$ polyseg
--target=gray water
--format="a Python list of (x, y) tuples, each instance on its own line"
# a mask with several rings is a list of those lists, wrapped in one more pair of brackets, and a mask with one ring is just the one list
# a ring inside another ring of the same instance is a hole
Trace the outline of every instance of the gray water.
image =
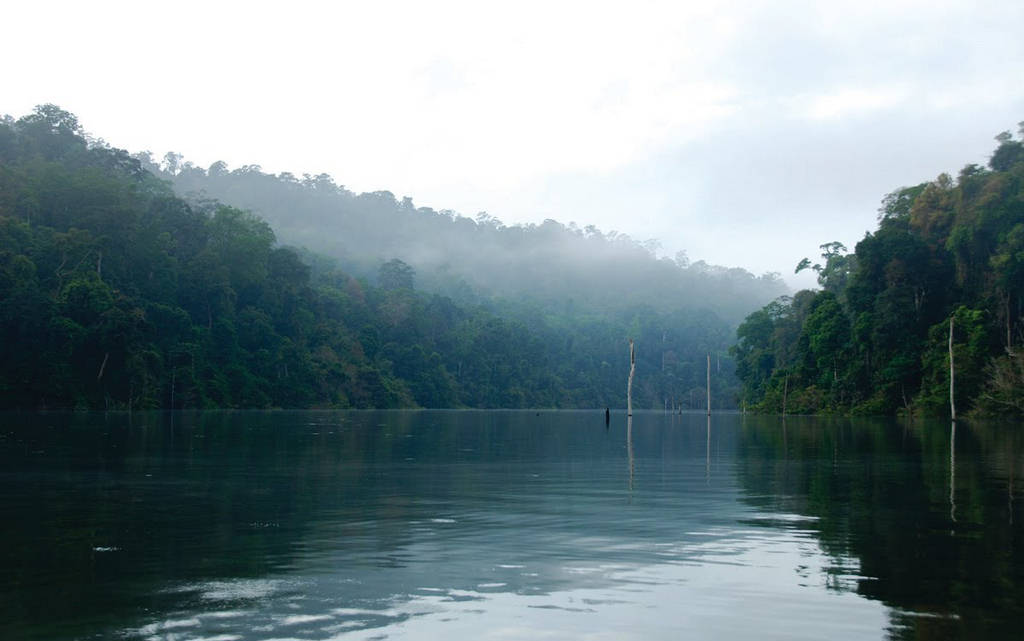
[(1015, 519), (1024, 440), (1013, 425), (949, 423), (807, 419), (639, 413), (628, 437), (625, 415), (615, 413), (606, 427), (603, 412), (284, 412), (0, 415), (0, 639), (143, 639), (228, 641), (238, 639), (751, 639), (1012, 638), (1024, 616), (1024, 514)]

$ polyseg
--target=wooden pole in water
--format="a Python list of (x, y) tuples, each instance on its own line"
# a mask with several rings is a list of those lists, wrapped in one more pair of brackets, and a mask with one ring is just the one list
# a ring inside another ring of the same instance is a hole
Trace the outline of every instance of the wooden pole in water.
[(707, 355), (707, 377), (706, 381), (707, 397), (707, 415), (710, 416), (711, 414), (711, 401), (710, 378), (711, 369), (710, 352)]
[(951, 420), (955, 421), (956, 417), (954, 393), (954, 383), (955, 375), (953, 345), (954, 323), (954, 316), (951, 314), (949, 329), (949, 340), (948, 344), (949, 356), (950, 378), (949, 389)]
[(631, 401), (632, 387), (635, 370), (635, 348), (633, 340), (629, 338), (630, 350), (630, 369), (627, 386), (627, 416), (631, 418), (632, 416), (632, 403)]

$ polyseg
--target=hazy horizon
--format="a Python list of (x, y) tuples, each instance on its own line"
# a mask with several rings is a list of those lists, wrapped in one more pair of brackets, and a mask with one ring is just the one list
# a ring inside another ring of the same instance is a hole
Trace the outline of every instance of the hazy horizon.
[(330, 6), (302, 2), (279, 8), (185, 2), (163, 11), (117, 2), (21, 6), (7, 10), (13, 29), (0, 50), (11, 61), (0, 110), (17, 117), (48, 101), (76, 114), (87, 131), (131, 152), (178, 152), (202, 167), (221, 159), (233, 168), (257, 163), (267, 172), (327, 173), (356, 193), (386, 190), (437, 210), (450, 209), (472, 218), (482, 210), (510, 225), (553, 219), (659, 241), (665, 256), (684, 250), (691, 260), (780, 274), (795, 288), (814, 284), (810, 274), (792, 275), (796, 261), (835, 239), (851, 247), (875, 225), (878, 204), (889, 191), (987, 160), (996, 134), (1024, 119), (1023, 46), (1016, 32), (1024, 11), (1018, 3), (910, 2), (809, 6), (796, 3), (686, 3), (517, 5), (497, 8), (465, 3)]

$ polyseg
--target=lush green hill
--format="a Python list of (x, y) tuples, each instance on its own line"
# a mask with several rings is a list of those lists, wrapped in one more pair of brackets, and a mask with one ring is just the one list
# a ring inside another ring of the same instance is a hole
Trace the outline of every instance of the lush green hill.
[(352, 274), (372, 278), (381, 262), (397, 257), (415, 268), (423, 289), (447, 295), (461, 303), (499, 298), (532, 303), (552, 315), (601, 314), (644, 306), (666, 313), (678, 310), (709, 310), (735, 326), (751, 311), (788, 291), (776, 273), (756, 277), (743, 269), (714, 266), (700, 261), (692, 263), (682, 254), (672, 260), (655, 256), (655, 243), (640, 243), (625, 235), (548, 220), (541, 224), (507, 226), (483, 212), (474, 220), (454, 213), (415, 206), (409, 197), (399, 201), (389, 192), (356, 194), (338, 185), (327, 175), (296, 177), (290, 174), (270, 175), (252, 164), (231, 171), (221, 161), (204, 170), (170, 153), (159, 166), (145, 153), (136, 156), (151, 172), (170, 181), (179, 195), (198, 202), (207, 197), (257, 213), (272, 224), (283, 240), (333, 256)]
[(737, 372), (743, 381), (745, 401), (766, 411), (804, 413), (830, 411), (890, 414), (899, 411), (949, 415), (949, 330), (952, 317), (957, 412), (1024, 414), (1024, 153), (1024, 143), (1003, 132), (987, 168), (968, 164), (955, 180), (945, 173), (932, 182), (898, 190), (884, 198), (877, 231), (860, 241), (852, 254), (837, 242), (823, 245), (823, 261), (812, 267), (806, 258), (797, 267), (817, 270), (822, 291), (804, 291), (775, 302), (750, 315), (738, 329)]
[(88, 140), (74, 116), (50, 104), (25, 117), (0, 121), (0, 396), (0, 408), (361, 407), (623, 407), (628, 363), (628, 336), (640, 346), (634, 402), (639, 407), (663, 407), (667, 401), (702, 399), (707, 352), (714, 354), (713, 384), (718, 405), (732, 405), (738, 387), (727, 352), (732, 332), (726, 322), (707, 310), (626, 306), (599, 313), (508, 298), (472, 303), (417, 289), (417, 270), (401, 260), (378, 261), (373, 284), (339, 270), (337, 261), (280, 245), (269, 225), (255, 214), (210, 200), (187, 202), (128, 153)]

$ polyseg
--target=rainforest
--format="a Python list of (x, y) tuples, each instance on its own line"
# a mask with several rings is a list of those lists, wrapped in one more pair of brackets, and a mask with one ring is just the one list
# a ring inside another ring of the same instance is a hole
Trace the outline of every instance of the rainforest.
[(146, 153), (132, 155), (88, 136), (74, 115), (50, 104), (0, 126), (0, 409), (343, 408), (567, 408), (623, 406), (629, 337), (640, 345), (635, 403), (641, 408), (698, 407), (706, 396), (708, 354), (712, 356), (716, 407), (735, 407), (739, 386), (729, 351), (735, 322), (787, 290), (779, 277), (655, 256), (649, 247), (628, 237), (556, 223), (507, 227), (485, 216), (474, 220), (397, 201), (389, 194), (352, 194), (326, 176), (271, 176), (250, 165), (230, 172), (220, 162), (204, 171), (170, 153), (160, 167)]
[(1024, 404), (1024, 142), (1002, 132), (987, 167), (969, 164), (959, 174), (896, 190), (883, 199), (876, 228), (850, 251), (840, 242), (824, 243), (820, 260), (802, 259), (795, 271), (815, 271), (819, 288), (791, 293), (779, 276), (658, 256), (656, 243), (555, 221), (507, 226), (483, 212), (475, 218), (421, 207), (386, 192), (355, 194), (325, 175), (268, 174), (255, 164), (231, 170), (222, 161), (204, 169), (171, 152), (158, 162), (148, 151), (129, 154), (87, 134), (74, 115), (54, 105), (42, 105), (29, 115), (0, 124), (0, 407), (24, 409), (340, 408), (576, 408), (624, 406), (629, 339), (638, 345), (636, 406), (671, 411), (704, 408), (710, 383), (712, 406), (774, 413), (949, 414), (950, 354), (956, 363), (955, 404), (973, 414), (1022, 414)]
[(1024, 322), (1024, 143), (1003, 131), (987, 167), (969, 163), (955, 178), (943, 172), (933, 181), (899, 189), (884, 197), (878, 216), (878, 228), (857, 243), (852, 253), (840, 242), (823, 243), (820, 262), (802, 259), (795, 269), (816, 271), (820, 288), (780, 298), (748, 316), (737, 329), (737, 343), (731, 348), (743, 386), (743, 403), (767, 413), (819, 413), (951, 415), (950, 358), (955, 364), (953, 406), (980, 415), (1018, 415), (1024, 414)]

